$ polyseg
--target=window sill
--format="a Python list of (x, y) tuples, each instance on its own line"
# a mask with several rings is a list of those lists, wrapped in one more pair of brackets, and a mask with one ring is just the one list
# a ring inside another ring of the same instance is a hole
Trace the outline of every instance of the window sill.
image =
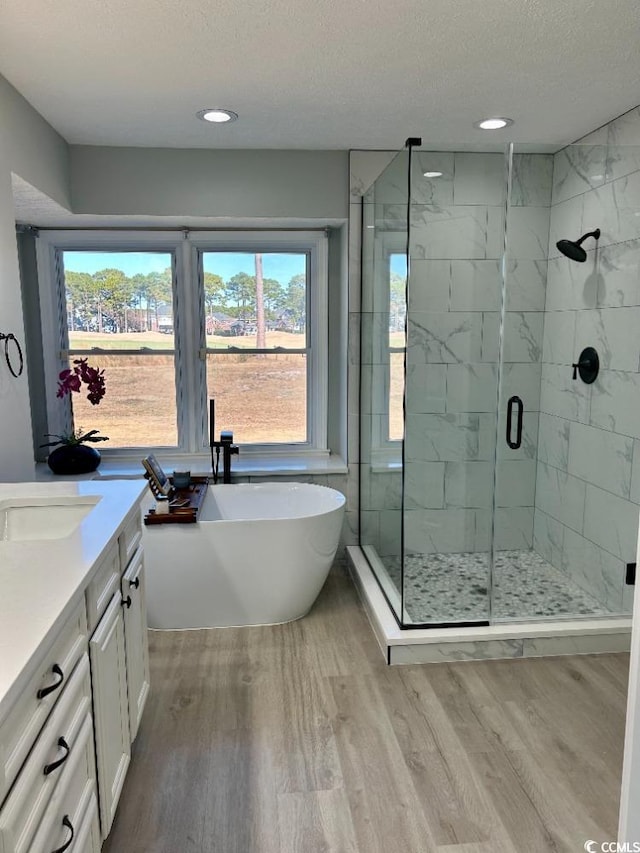
[(390, 445), (386, 447), (374, 449), (371, 454), (371, 471), (375, 473), (388, 473), (401, 471), (403, 466), (402, 450), (401, 447)]
[[(244, 478), (329, 475), (347, 473), (348, 469), (344, 460), (337, 455), (319, 454), (283, 455), (265, 454), (234, 457), (232, 461), (232, 481)], [(134, 479), (143, 477), (143, 470), (139, 460), (130, 457), (122, 459), (103, 459), (98, 470), (89, 474), (66, 477), (61, 477), (52, 473), (45, 463), (36, 464), (35, 476), (37, 481), (45, 481), (71, 479), (76, 480), (107, 479)], [(165, 471), (170, 474), (175, 470), (189, 470), (192, 475), (211, 475), (211, 467), (209, 458), (203, 455), (191, 456), (166, 456), (158, 455), (158, 460)], [(141, 449), (140, 458), (146, 453)]]
[(397, 473), (402, 471), (403, 466), (401, 461), (390, 461), (382, 462), (380, 461), (372, 463), (371, 468), (372, 473)]

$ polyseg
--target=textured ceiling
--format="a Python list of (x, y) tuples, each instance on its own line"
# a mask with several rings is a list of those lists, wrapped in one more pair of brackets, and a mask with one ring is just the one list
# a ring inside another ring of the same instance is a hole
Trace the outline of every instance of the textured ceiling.
[[(0, 35), (0, 71), (70, 143), (117, 145), (222, 148), (399, 148), (408, 135), (421, 135), (430, 148), (479, 143), (472, 121), (487, 115), (508, 115), (517, 121), (501, 138), (556, 146), (571, 141), (640, 102), (640, 7), (637, 0), (268, 0), (179, 0), (28, 0), (2, 4)], [(220, 105), (238, 111), (240, 120), (229, 126), (208, 125), (193, 117), (198, 109)]]

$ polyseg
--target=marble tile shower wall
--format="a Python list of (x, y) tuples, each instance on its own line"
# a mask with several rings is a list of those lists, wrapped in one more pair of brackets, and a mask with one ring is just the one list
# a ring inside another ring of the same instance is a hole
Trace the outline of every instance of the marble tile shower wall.
[[(405, 529), (407, 550), (419, 553), (488, 550), (490, 534), (495, 434), (504, 435), (504, 418), (496, 419), (503, 234), (505, 159), (501, 154), (418, 152), (412, 190), (412, 237), (408, 351), (405, 489), (406, 504)], [(552, 157), (541, 154), (516, 158), (512, 200), (515, 207), (510, 236), (511, 254), (505, 335), (505, 382), (508, 395), (517, 393), (525, 402), (524, 442), (520, 451), (500, 452), (498, 486), (498, 548), (531, 548), (533, 536), (535, 469), (551, 188)], [(363, 359), (374, 362), (363, 377), (372, 389), (363, 388), (363, 418), (385, 419), (384, 355), (369, 348), (385, 319), (370, 300), (360, 305), (359, 281), (360, 195), (394, 155), (384, 152), (352, 152), (352, 292), (352, 374), (355, 378), (359, 354), (357, 334), (361, 324), (364, 337)], [(376, 546), (381, 557), (399, 554), (401, 497), (400, 474), (364, 466), (362, 473), (363, 541)], [(406, 209), (406, 164), (399, 161), (386, 170), (374, 198), (365, 196), (365, 204), (376, 204), (375, 223), (401, 236)], [(351, 400), (350, 421), (360, 416), (360, 403), (355, 393)], [(422, 176), (427, 169), (442, 171), (442, 177), (430, 181)]]
[[(495, 441), (499, 449), (496, 494), (495, 544), (498, 549), (529, 549), (533, 540), (535, 473), (552, 170), (550, 155), (518, 155), (514, 164), (511, 213), (507, 231), (509, 255), (504, 343), (503, 406), (496, 418), (502, 281), (500, 266), (504, 243), (505, 157), (501, 154), (454, 153), (446, 155), (451, 176), (450, 206), (435, 210), (415, 193), (413, 206), (408, 357), (406, 459), (407, 484), (406, 550), (421, 553), (489, 551), (491, 538)], [(506, 398), (516, 394), (525, 402), (523, 442), (520, 450), (509, 450), (504, 439)], [(412, 493), (412, 483), (420, 484), (425, 476), (439, 485), (436, 499), (428, 504)], [(430, 155), (420, 154), (417, 176), (430, 164)], [(439, 381), (440, 393), (432, 392)]]
[[(631, 588), (624, 585), (625, 563), (635, 561), (640, 495), (640, 110), (636, 108), (555, 155), (550, 229), (548, 277), (544, 331), (534, 531), (534, 547), (542, 557), (570, 574), (584, 588), (614, 611), (631, 609)], [(581, 265), (559, 255), (555, 243), (562, 238), (572, 239), (599, 226), (602, 232), (597, 252), (590, 243), (587, 262)], [(592, 386), (572, 379), (572, 364), (585, 346), (594, 346), (600, 355), (601, 373)]]

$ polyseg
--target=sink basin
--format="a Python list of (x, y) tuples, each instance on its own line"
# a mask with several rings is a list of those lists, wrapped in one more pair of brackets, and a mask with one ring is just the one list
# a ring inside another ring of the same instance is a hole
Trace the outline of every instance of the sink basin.
[(92, 496), (72, 497), (56, 496), (13, 499), (0, 501), (0, 541), (19, 541), (59, 539), (71, 535), (80, 523), (97, 504), (101, 498)]

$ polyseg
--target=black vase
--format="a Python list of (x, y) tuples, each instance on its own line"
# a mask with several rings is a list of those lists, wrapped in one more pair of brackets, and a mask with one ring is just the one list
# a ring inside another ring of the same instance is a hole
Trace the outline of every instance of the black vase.
[(62, 445), (56, 448), (49, 454), (47, 462), (51, 470), (57, 475), (75, 475), (89, 473), (95, 471), (101, 462), (101, 454), (97, 449), (83, 444), (76, 445)]

